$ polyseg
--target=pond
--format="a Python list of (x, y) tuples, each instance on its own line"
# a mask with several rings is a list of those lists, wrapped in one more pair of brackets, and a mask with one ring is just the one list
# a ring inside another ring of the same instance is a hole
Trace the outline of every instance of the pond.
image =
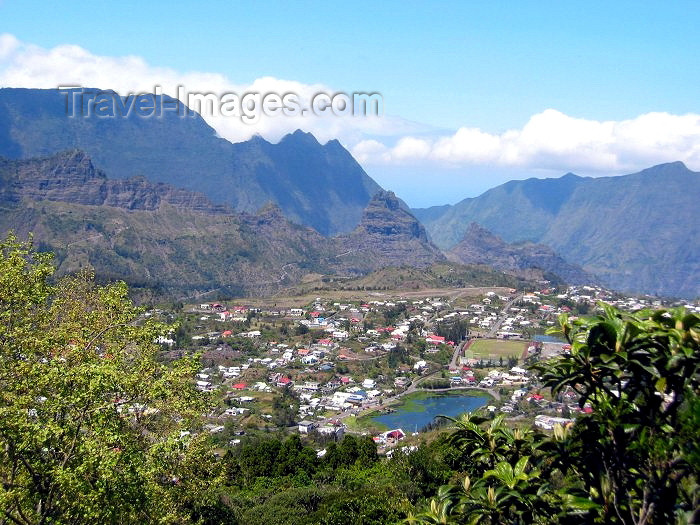
[(490, 400), (489, 396), (483, 393), (465, 392), (463, 393), (446, 395), (430, 394), (425, 397), (410, 399), (395, 407), (397, 411), (373, 417), (372, 420), (390, 429), (401, 428), (407, 433), (418, 431), (433, 420), (437, 415), (443, 415), (455, 417), (465, 412), (471, 412), (487, 404)]

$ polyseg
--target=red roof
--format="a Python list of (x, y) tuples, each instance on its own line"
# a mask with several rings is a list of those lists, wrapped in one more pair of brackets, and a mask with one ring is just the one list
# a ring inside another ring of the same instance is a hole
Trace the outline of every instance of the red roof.
[(241, 390), (246, 388), (246, 383), (237, 383), (231, 386), (234, 389)]

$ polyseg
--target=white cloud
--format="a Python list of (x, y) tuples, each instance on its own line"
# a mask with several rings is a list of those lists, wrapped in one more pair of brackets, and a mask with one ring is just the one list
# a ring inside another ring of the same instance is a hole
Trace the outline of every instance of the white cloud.
[[(380, 117), (294, 116), (261, 117), (255, 124), (243, 123), (239, 118), (208, 115), (202, 115), (219, 135), (233, 142), (245, 140), (258, 133), (272, 142), (299, 128), (312, 132), (322, 143), (335, 137), (348, 146), (359, 161), (368, 166), (423, 166), (427, 168), (510, 167), (591, 173), (627, 172), (662, 162), (681, 160), (694, 169), (700, 169), (700, 114), (676, 115), (656, 112), (621, 121), (598, 121), (572, 117), (553, 109), (548, 109), (531, 117), (522, 128), (493, 133), (466, 126), (451, 134), (436, 137), (434, 128), (397, 117), (387, 116)], [(48, 49), (22, 42), (11, 34), (0, 34), (0, 86), (15, 87), (55, 88), (60, 85), (76, 85), (114, 90), (122, 94), (153, 91), (156, 85), (161, 86), (164, 93), (177, 97), (177, 86), (184, 86), (188, 92), (222, 93), (295, 93), (306, 101), (319, 91), (334, 93), (336, 89), (320, 84), (308, 84), (271, 77), (262, 77), (247, 85), (236, 83), (222, 74), (193, 71), (184, 72), (151, 65), (139, 56), (112, 57), (95, 55), (76, 45), (63, 45)]]
[[(95, 55), (76, 45), (62, 45), (49, 49), (22, 42), (9, 34), (1, 34), (0, 39), (0, 87), (53, 88), (70, 85), (113, 90), (121, 94), (152, 92), (159, 85), (164, 93), (177, 98), (179, 85), (190, 93), (213, 93), (220, 96), (226, 93), (235, 93), (241, 96), (247, 93), (293, 93), (297, 94), (304, 105), (318, 92), (333, 94), (339, 90), (320, 84), (304, 84), (300, 82), (269, 77), (262, 77), (247, 85), (234, 82), (222, 74), (193, 71), (185, 72), (150, 65), (143, 58), (136, 56), (111, 57)], [(420, 132), (428, 128), (397, 117), (316, 116), (312, 115), (262, 117), (255, 123), (243, 123), (240, 118), (203, 114), (206, 121), (223, 137), (233, 142), (243, 141), (258, 133), (270, 141), (276, 141), (286, 134), (300, 128), (314, 133), (321, 142), (336, 138), (347, 144), (353, 144), (366, 137)]]
[(378, 165), (397, 165), (413, 163), (438, 164), (442, 166), (464, 167), (478, 165), (486, 165), (567, 171), (577, 170), (583, 173), (618, 172), (643, 168), (658, 163), (680, 160), (695, 169), (700, 168), (700, 114), (675, 115), (659, 112), (645, 114), (632, 119), (620, 121), (598, 121), (571, 117), (553, 109), (548, 109), (531, 117), (521, 129), (509, 130), (500, 134), (492, 134), (473, 128), (461, 128), (451, 135), (437, 138), (404, 137), (391, 147), (372, 142), (361, 141), (352, 150), (360, 162)]

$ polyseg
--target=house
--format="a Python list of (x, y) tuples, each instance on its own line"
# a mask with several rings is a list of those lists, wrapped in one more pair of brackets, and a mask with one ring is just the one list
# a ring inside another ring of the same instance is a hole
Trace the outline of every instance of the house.
[(405, 434), (402, 429), (393, 429), (380, 434), (374, 438), (376, 442), (377, 441), (383, 444), (388, 443), (393, 443), (405, 437)]
[(558, 417), (554, 417), (543, 415), (537, 415), (535, 418), (535, 425), (546, 430), (552, 430), (556, 424), (564, 426), (571, 424), (575, 421), (572, 419)]
[(310, 421), (306, 420), (302, 420), (298, 425), (299, 432), (307, 434), (311, 431), (317, 428), (317, 423)]
[(409, 378), (402, 376), (394, 378), (394, 386), (399, 387), (405, 387), (409, 382)]
[(419, 360), (413, 365), (414, 370), (421, 371), (428, 367), (427, 362), (423, 360)]
[(376, 383), (376, 381), (372, 379), (368, 378), (366, 378), (363, 382), (362, 384), (363, 388), (367, 389), (371, 389), (375, 387)]
[(336, 441), (340, 441), (343, 437), (345, 433), (345, 426), (341, 425), (327, 425), (320, 427), (316, 430), (321, 434), (327, 436), (333, 436)]
[(292, 384), (292, 380), (287, 377), (280, 377), (277, 381), (277, 387), (280, 388), (284, 388), (289, 386)]
[(445, 337), (429, 334), (425, 339), (427, 343), (435, 345), (441, 344), (445, 344)]
[(327, 383), (326, 383), (325, 387), (328, 389), (334, 390), (340, 387), (342, 383), (341, 383), (340, 379), (334, 378)]

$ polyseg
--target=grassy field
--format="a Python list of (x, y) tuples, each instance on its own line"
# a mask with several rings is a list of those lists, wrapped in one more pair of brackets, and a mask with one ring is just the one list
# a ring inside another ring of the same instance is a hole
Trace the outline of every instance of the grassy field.
[(505, 359), (510, 356), (515, 356), (520, 360), (527, 345), (521, 341), (512, 341), (497, 339), (477, 339), (471, 343), (466, 352), (466, 358), (498, 360), (501, 356)]
[[(349, 290), (317, 290), (294, 296), (290, 295), (280, 295), (272, 297), (240, 298), (226, 300), (226, 304), (241, 305), (254, 305), (260, 307), (273, 307), (282, 308), (303, 307), (307, 306), (319, 297), (323, 301), (356, 302), (363, 302), (375, 300), (384, 301), (392, 299), (401, 299), (414, 300), (432, 297), (443, 297), (453, 301), (457, 307), (464, 307), (483, 295), (490, 291), (503, 294), (508, 293), (509, 289), (501, 287), (474, 287), (472, 288), (428, 288), (416, 291), (401, 289), (376, 291), (368, 290), (353, 291)], [(196, 307), (199, 303), (187, 305), (188, 308)]]

